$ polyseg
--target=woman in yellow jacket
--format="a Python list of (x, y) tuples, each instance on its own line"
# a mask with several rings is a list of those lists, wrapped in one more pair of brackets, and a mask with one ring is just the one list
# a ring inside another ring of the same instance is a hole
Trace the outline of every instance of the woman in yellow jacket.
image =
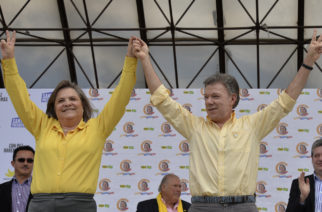
[(96, 204), (93, 196), (96, 190), (102, 151), (106, 140), (123, 115), (136, 81), (136, 72), (137, 60), (133, 53), (136, 41), (134, 36), (130, 38), (120, 81), (104, 108), (96, 118), (92, 118), (92, 109), (87, 98), (81, 89), (75, 84), (65, 80), (59, 83), (53, 92), (48, 102), (46, 114), (30, 100), (24, 80), (20, 77), (14, 56), (15, 32), (11, 34), (6, 32), (7, 40), (1, 40), (2, 66), (5, 86), (17, 113), (28, 131), (36, 138), (36, 151), (31, 189), (33, 196), (29, 206), (29, 212), (45, 212), (58, 211), (63, 212), (67, 211), (88, 212), (96, 211)]

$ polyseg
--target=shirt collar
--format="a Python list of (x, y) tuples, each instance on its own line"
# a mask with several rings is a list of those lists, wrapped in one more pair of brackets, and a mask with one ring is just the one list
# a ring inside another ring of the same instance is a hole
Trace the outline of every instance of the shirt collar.
[[(177, 209), (179, 204), (180, 198), (176, 204), (175, 204), (173, 208), (170, 209)], [(167, 207), (167, 205), (163, 198), (162, 197), (161, 195), (161, 199), (165, 206)]]
[(322, 182), (322, 179), (321, 179), (317, 176), (315, 172), (314, 173), (314, 180), (317, 181)]
[[(60, 132), (63, 133), (63, 131), (60, 124), (58, 120), (55, 119), (55, 122), (53, 124), (52, 129)], [(83, 118), (75, 129), (79, 129), (80, 130), (84, 129), (87, 125), (87, 121), (86, 124), (83, 120)]]
[[(233, 122), (236, 118), (235, 116), (235, 112), (233, 109), (233, 113), (232, 111), (230, 119), (225, 122), (225, 124), (229, 122)], [(210, 119), (208, 115), (207, 116), (206, 118), (208, 119), (206, 120), (212, 123), (217, 125), (215, 122)]]
[[(31, 185), (32, 177), (31, 175), (29, 178), (22, 183), (23, 184)], [(19, 183), (15, 175), (13, 177), (13, 182), (18, 184)]]

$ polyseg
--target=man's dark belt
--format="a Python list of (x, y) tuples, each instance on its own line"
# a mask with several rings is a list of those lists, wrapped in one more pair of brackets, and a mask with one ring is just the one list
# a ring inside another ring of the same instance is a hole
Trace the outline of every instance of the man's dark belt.
[(194, 203), (213, 203), (226, 204), (245, 203), (255, 203), (256, 199), (254, 195), (246, 195), (244, 196), (194, 196), (191, 198), (191, 202)]

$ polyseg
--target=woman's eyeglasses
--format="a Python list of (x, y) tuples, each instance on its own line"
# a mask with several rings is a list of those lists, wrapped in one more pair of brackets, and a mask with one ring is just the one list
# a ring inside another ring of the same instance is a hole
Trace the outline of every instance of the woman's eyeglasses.
[(34, 160), (31, 158), (18, 158), (17, 161), (21, 163), (24, 163), (27, 159), (27, 163), (33, 163)]

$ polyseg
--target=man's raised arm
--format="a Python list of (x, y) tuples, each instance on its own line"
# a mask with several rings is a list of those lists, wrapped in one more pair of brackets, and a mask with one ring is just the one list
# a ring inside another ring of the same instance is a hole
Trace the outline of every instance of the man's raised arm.
[(295, 77), (291, 83), (289, 85), (286, 90), (286, 92), (289, 96), (295, 100), (297, 99), (305, 85), (307, 81), (309, 75), (315, 62), (319, 59), (320, 55), (322, 52), (322, 36), (321, 36), (317, 39), (316, 40), (316, 35), (317, 33), (315, 29), (314, 31), (310, 45), (306, 56), (303, 64), (297, 73)]
[(159, 78), (155, 72), (152, 66), (150, 59), (149, 53), (149, 49), (145, 42), (138, 38), (135, 38), (135, 40), (133, 40), (133, 53), (141, 62), (144, 72), (148, 87), (152, 95), (156, 89), (162, 84)]

